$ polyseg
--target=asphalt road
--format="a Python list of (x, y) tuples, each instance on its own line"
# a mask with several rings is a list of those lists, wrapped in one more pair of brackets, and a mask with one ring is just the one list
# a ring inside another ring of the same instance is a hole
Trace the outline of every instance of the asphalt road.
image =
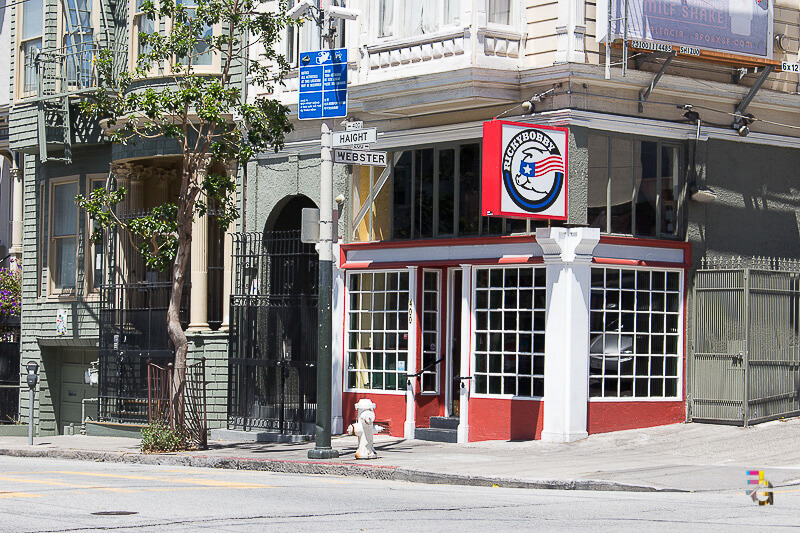
[(262, 472), (105, 463), (29, 458), (0, 457), (0, 528), (1, 532), (136, 531), (180, 532), (195, 531), (233, 532), (254, 531), (403, 531), (637, 531), (765, 531), (800, 530), (800, 487), (778, 488), (774, 506), (757, 506), (742, 492), (650, 493), (536, 490), (433, 485), (339, 477), (282, 474)]

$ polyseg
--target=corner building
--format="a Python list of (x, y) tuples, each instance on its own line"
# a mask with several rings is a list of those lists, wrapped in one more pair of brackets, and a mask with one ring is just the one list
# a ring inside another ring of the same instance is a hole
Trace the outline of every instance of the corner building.
[[(796, 181), (800, 164), (798, 75), (775, 65), (797, 62), (800, 10), (788, 0), (770, 2), (765, 37), (770, 44), (764, 55), (682, 51), (680, 42), (666, 47), (614, 38), (608, 47), (596, 38), (608, 5), (579, 0), (444, 0), (427, 4), (385, 1), (346, 3), (362, 12), (358, 20), (339, 25), (338, 46), (348, 48), (349, 118), (378, 129), (378, 141), (370, 149), (388, 152), (388, 166), (336, 165), (334, 187), (345, 201), (333, 206), (319, 206), (319, 121), (298, 121), (284, 152), (263, 155), (247, 169), (246, 226), (266, 244), (277, 238), (276, 230), (299, 233), (301, 207), (336, 209), (339, 214), (334, 300), (333, 367), (333, 429), (341, 433), (355, 418), (354, 402), (366, 396), (377, 404), (376, 418), (393, 436), (467, 441), (534, 439), (567, 442), (598, 433), (694, 420), (747, 424), (747, 408), (756, 410), (755, 385), (740, 389), (742, 352), (755, 364), (757, 336), (739, 340), (727, 314), (717, 336), (704, 329), (708, 318), (693, 304), (709, 265), (759, 264), (770, 272), (800, 256)], [(568, 129), (567, 210), (564, 222), (483, 216), (483, 162), (488, 156), (483, 124), (497, 117), (519, 123)], [(764, 386), (786, 381), (783, 408), (764, 402), (756, 421), (798, 411), (796, 354), (777, 366), (784, 374), (763, 375)], [(310, 23), (286, 35), (282, 46), (295, 65), (305, 51), (321, 48), (316, 28)], [(286, 104), (297, 106), (298, 79), (295, 74), (278, 93)], [(785, 328), (793, 320), (788, 309), (796, 293), (761, 309), (767, 314), (786, 309)], [(642, 3), (631, 2), (631, 19), (642, 14)], [(716, 356), (706, 344), (723, 343)], [(731, 11), (728, 22), (749, 16)]]

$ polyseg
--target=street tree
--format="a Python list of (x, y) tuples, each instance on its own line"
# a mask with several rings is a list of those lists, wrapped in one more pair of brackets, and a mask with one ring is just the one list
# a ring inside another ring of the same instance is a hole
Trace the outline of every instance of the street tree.
[[(117, 215), (114, 208), (126, 197), (126, 189), (106, 187), (78, 197), (77, 202), (95, 222), (94, 241), (99, 242), (105, 229), (118, 228), (138, 249), (149, 267), (172, 273), (166, 328), (175, 352), (172, 405), (173, 423), (182, 420), (188, 343), (179, 319), (180, 304), (185, 285), (192, 238), (192, 220), (214, 207), (223, 230), (239, 216), (234, 198), (235, 177), (207, 170), (210, 164), (237, 161), (244, 165), (254, 154), (270, 149), (279, 150), (292, 127), (287, 117), (289, 109), (274, 99), (260, 96), (245, 101), (244, 79), (268, 90), (281, 81), (289, 66), (274, 46), (286, 25), (295, 23), (286, 17), (282, 1), (277, 11), (267, 9), (267, 2), (256, 0), (157, 0), (145, 0), (141, 8), (154, 31), (139, 33), (139, 55), (133, 70), (120, 72), (112, 52), (104, 49), (94, 61), (100, 80), (99, 88), (82, 105), (82, 112), (103, 125), (106, 135), (115, 143), (134, 143), (157, 138), (174, 140), (182, 156), (178, 198), (153, 208), (148, 214), (129, 219)], [(211, 57), (220, 70), (210, 74), (207, 67), (198, 72), (198, 63), (208, 64)], [(159, 32), (159, 21), (167, 21), (165, 33)], [(147, 83), (158, 76), (158, 83)]]

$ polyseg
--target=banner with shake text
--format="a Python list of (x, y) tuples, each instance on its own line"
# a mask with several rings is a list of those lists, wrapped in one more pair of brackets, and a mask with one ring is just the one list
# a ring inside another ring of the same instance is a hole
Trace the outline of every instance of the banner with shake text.
[[(626, 34), (629, 41), (652, 41), (668, 43), (690, 49), (695, 48), (727, 53), (772, 58), (773, 12), (772, 0), (598, 0), (598, 41), (610, 33), (611, 40), (623, 38)], [(609, 22), (607, 2), (611, 2), (611, 16)], [(633, 43), (634, 48), (649, 48)]]

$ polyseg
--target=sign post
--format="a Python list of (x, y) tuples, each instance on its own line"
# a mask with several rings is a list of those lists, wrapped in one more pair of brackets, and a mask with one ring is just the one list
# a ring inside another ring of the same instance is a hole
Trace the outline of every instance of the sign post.
[(333, 201), (333, 155), (332, 150), (333, 118), (347, 117), (347, 49), (333, 49), (333, 38), (335, 33), (331, 11), (332, 0), (321, 0), (319, 8), (323, 15), (321, 32), (326, 45), (326, 50), (305, 53), (300, 56), (300, 83), (298, 109), (299, 119), (323, 119), (321, 126), (319, 241), (317, 245), (319, 256), (318, 342), (317, 365), (317, 398), (315, 447), (308, 451), (308, 457), (314, 459), (326, 459), (339, 457), (339, 452), (331, 447), (332, 357), (332, 312), (333, 260), (332, 245), (334, 232)]

